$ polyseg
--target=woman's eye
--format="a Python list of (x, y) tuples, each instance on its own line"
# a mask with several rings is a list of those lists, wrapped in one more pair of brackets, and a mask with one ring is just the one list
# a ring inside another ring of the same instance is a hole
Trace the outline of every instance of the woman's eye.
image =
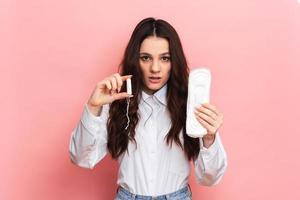
[(161, 58), (163, 59), (161, 60), (165, 61), (169, 61), (170, 59), (171, 58), (166, 56)]
[(149, 59), (149, 56), (141, 56), (143, 57), (139, 57), (144, 61), (149, 61), (150, 57)]

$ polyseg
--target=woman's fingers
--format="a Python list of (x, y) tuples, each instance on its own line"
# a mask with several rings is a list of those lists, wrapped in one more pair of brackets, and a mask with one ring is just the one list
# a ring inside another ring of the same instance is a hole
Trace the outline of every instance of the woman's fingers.
[(196, 117), (199, 122), (200, 123), (207, 129), (209, 133), (215, 133), (217, 129), (212, 125), (203, 119), (196, 115)]
[(195, 112), (196, 117), (200, 118), (199, 117), (203, 119), (211, 125), (214, 126), (215, 124), (215, 119), (212, 118), (212, 117), (205, 114), (201, 112), (195, 111)]
[(129, 95), (127, 92), (123, 92), (121, 93), (117, 93), (113, 94), (114, 101), (115, 100), (124, 99), (125, 98), (129, 98), (133, 97), (133, 95)]
[(104, 79), (97, 83), (95, 88), (90, 96), (89, 102), (93, 102), (93, 105), (102, 105), (113, 102), (115, 100), (119, 99), (130, 98), (134, 95), (130, 95), (125, 92), (120, 93), (123, 82), (127, 79), (132, 77), (132, 75), (119, 76), (121, 75), (117, 73), (114, 74)]
[(132, 75), (124, 75), (126, 76), (121, 76), (123, 82), (124, 81), (127, 79), (132, 77)]
[(112, 93), (117, 93), (121, 91), (121, 88), (123, 84), (123, 80), (124, 81), (127, 79), (132, 77), (132, 75), (120, 76), (120, 74), (118, 73), (114, 74), (111, 77), (112, 87), (112, 91), (113, 89)]
[(217, 111), (216, 110), (212, 110), (211, 107), (204, 106), (206, 104), (202, 104), (204, 105), (196, 108), (196, 110), (197, 112), (206, 114), (207, 115), (213, 119), (216, 120), (217, 118), (217, 113), (216, 115)]
[(117, 83), (117, 91), (120, 92), (123, 82), (123, 81), (121, 77), (117, 72), (116, 74), (114, 74), (115, 79), (116, 77)]
[(132, 77), (132, 75), (119, 76), (121, 75), (117, 73), (113, 75), (112, 75), (111, 79), (112, 85), (112, 90), (114, 90), (113, 94), (114, 93), (116, 92), (114, 91), (120, 92), (121, 88), (123, 84), (123, 80), (124, 81), (127, 79)]
[(111, 90), (112, 86), (110, 81), (109, 80), (105, 80), (104, 83), (108, 90)]
[(108, 91), (111, 95), (115, 93), (119, 93), (123, 84), (123, 80), (124, 81), (127, 79), (132, 77), (132, 75), (119, 76), (121, 75), (117, 73), (115, 74), (114, 74), (109, 77), (101, 82), (98, 83), (98, 87), (101, 88), (105, 85), (105, 86), (108, 90)]
[(222, 124), (223, 122), (223, 115), (215, 106), (208, 103), (206, 103), (201, 106), (195, 109), (195, 114), (197, 119), (202, 125), (206, 127), (210, 133), (215, 133)]
[(217, 115), (221, 114), (220, 113), (216, 107), (216, 106), (213, 105), (209, 103), (204, 103), (203, 102), (202, 107), (206, 108), (210, 110)]
[(117, 81), (115, 77), (113, 76), (109, 78), (111, 79), (110, 80), (112, 85), (112, 90), (111, 88), (112, 91), (110, 92), (115, 93), (117, 89)]

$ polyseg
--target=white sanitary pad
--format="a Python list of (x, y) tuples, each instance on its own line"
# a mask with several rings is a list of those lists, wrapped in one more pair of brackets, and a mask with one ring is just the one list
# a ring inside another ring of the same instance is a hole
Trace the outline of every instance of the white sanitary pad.
[(205, 103), (209, 103), (210, 97), (211, 75), (209, 68), (205, 68), (200, 68), (192, 69), (189, 75), (188, 88), (187, 108), (186, 131), (188, 136), (195, 138), (203, 137), (207, 132), (206, 128), (200, 124), (201, 123), (197, 120), (194, 112), (196, 107), (198, 107), (202, 104)]

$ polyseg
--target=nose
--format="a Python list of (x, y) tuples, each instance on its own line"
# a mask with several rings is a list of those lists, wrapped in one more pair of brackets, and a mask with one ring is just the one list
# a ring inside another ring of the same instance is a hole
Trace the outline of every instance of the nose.
[(152, 73), (155, 73), (160, 72), (161, 68), (160, 67), (159, 61), (155, 60), (154, 60), (152, 64), (150, 69)]

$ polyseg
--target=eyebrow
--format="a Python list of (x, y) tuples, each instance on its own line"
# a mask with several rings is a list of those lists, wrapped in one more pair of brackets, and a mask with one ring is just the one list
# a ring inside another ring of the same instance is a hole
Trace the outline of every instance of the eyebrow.
[[(146, 55), (150, 55), (150, 56), (152, 55), (146, 52), (141, 52), (140, 54)], [(167, 52), (165, 52), (161, 54), (159, 55), (169, 55), (171, 53)]]

